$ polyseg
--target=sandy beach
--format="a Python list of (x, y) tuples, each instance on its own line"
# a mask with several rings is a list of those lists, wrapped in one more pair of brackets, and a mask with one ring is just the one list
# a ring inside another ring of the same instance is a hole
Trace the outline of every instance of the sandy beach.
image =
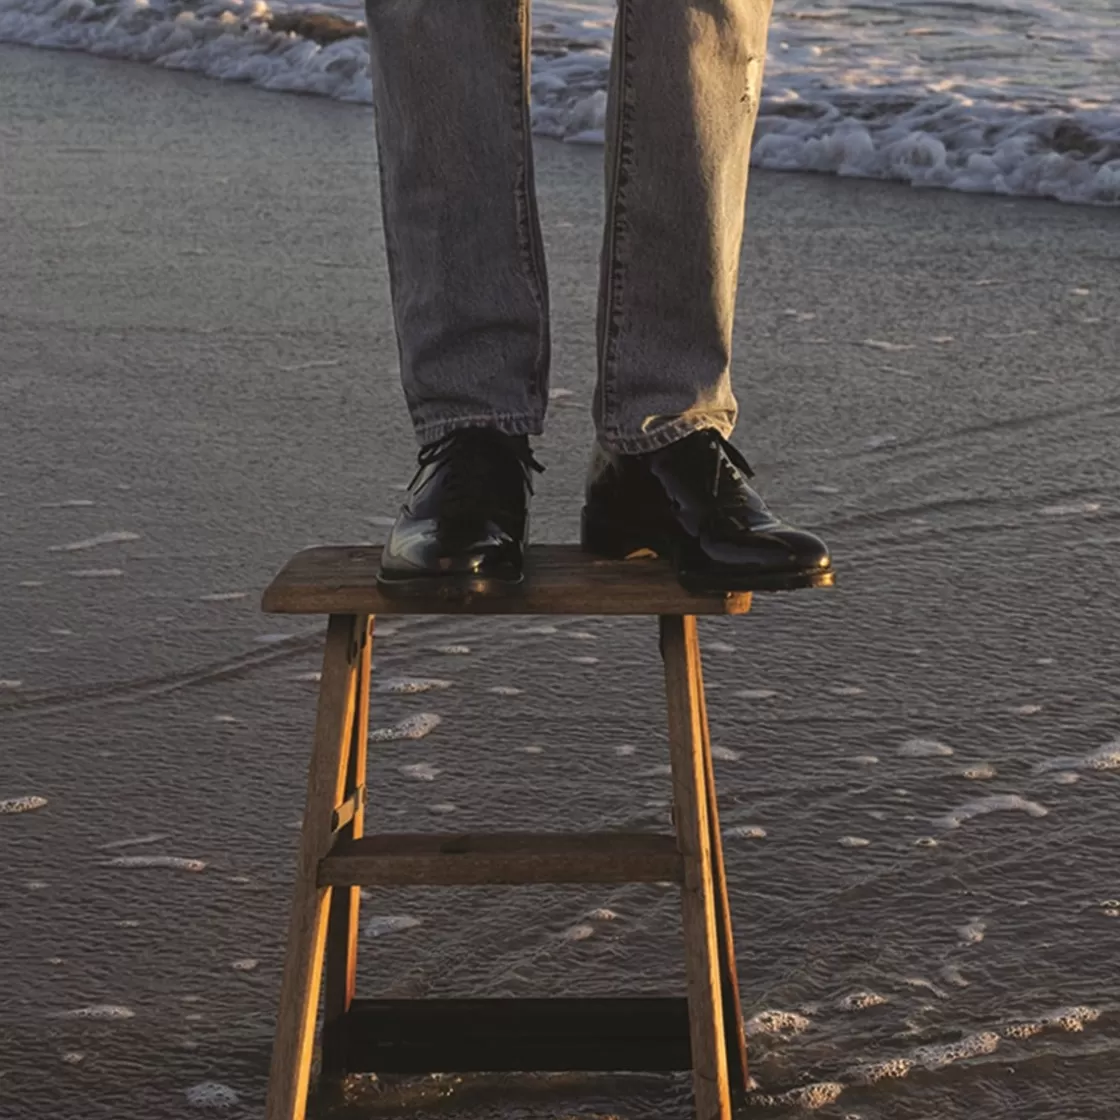
[[(151, 1120), (199, 1115), (198, 1084), (219, 1083), (237, 1095), (224, 1115), (260, 1116), (322, 636), (319, 621), (261, 616), (258, 593), (292, 550), (314, 542), (380, 540), (413, 468), (414, 446), (396, 373), (369, 109), (77, 55), (0, 45), (0, 798), (45, 797), (43, 808), (0, 816), (0, 1118)], [(1120, 1032), (1115, 865), (1120, 696), (1116, 543), (1120, 542), (1120, 210), (758, 171), (752, 181), (735, 350), (741, 445), (774, 507), (830, 540), (841, 582), (835, 592), (760, 599), (749, 618), (704, 624), (726, 810), (747, 1012), (795, 1010), (811, 1027), (753, 1040), (760, 1083), (774, 1094), (825, 1080), (844, 1090), (819, 1116), (1109, 1118)], [(548, 633), (521, 621), (389, 620), (376, 671), (448, 686), (377, 699), (377, 727), (423, 712), (442, 717), (427, 738), (381, 745), (384, 783), (372, 802), (391, 827), (518, 826), (560, 812), (557, 828), (660, 822), (668, 810), (654, 638), (642, 622), (567, 620)], [(370, 914), (419, 921), (363, 943), (371, 992), (481, 994), (671, 990), (682, 979), (670, 892), (632, 890), (416, 893), (369, 900)], [(574, 540), (589, 442), (602, 149), (540, 141), (536, 166), (554, 308), (553, 400), (533, 521), (537, 540)], [(685, 1080), (590, 1078), (467, 1089), (432, 1109), (455, 1116), (687, 1116)], [(430, 1085), (364, 1095), (356, 1113), (426, 1114), (441, 1090)], [(860, 1085), (858, 1069), (897, 1057), (919, 1072)], [(112, 863), (128, 856), (171, 857), (150, 869)], [(965, 1045), (944, 1062), (921, 1048)], [(865, 989), (884, 1002), (844, 1004)]]

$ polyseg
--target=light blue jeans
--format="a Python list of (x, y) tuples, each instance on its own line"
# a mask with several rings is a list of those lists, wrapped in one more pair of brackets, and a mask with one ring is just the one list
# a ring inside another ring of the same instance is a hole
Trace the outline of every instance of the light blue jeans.
[[(548, 280), (535, 197), (529, 108), (530, 0), (366, 0), (385, 238), (403, 387), (421, 444), (468, 425), (494, 426), (510, 434), (540, 434), (546, 412), (550, 353)], [(738, 412), (730, 381), (731, 342), (751, 143), (759, 101), (772, 0), (619, 0), (611, 64), (606, 137), (606, 209), (597, 318), (598, 381), (593, 410), (598, 439), (609, 450), (635, 454), (660, 448), (702, 427), (730, 435)]]

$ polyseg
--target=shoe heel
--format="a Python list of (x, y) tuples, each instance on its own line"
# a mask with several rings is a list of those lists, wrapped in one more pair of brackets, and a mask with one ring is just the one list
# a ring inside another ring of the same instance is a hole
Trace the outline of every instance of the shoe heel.
[(581, 547), (586, 552), (606, 558), (625, 559), (641, 553), (657, 555), (650, 542), (642, 539), (631, 530), (615, 521), (593, 513), (585, 507), (581, 513)]

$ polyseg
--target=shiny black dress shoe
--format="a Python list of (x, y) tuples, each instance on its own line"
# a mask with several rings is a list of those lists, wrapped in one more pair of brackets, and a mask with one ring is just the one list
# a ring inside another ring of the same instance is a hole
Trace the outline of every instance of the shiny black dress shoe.
[(732, 591), (779, 590), (832, 585), (833, 575), (828, 548), (818, 537), (778, 521), (746, 481), (754, 475), (741, 453), (714, 430), (698, 431), (655, 452), (636, 455), (617, 455), (598, 448), (592, 461), (582, 519), (582, 546), (587, 552), (619, 559), (650, 552), (669, 559), (675, 565), (680, 583), (689, 591), (712, 594)]
[(456, 596), (471, 594), (493, 595), (516, 589), (522, 580), (532, 472), (543, 470), (533, 457), (526, 437), (511, 437), (493, 429), (469, 428), (456, 431), (420, 450), (419, 466), (382, 554), (378, 583), (385, 594)]

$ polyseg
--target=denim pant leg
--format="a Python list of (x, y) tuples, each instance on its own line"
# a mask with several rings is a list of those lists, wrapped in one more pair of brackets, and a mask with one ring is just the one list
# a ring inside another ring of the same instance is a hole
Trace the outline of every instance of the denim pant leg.
[(711, 426), (727, 436), (735, 426), (738, 407), (730, 385), (731, 342), (751, 143), (759, 102), (772, 0), (619, 0), (609, 90), (606, 172), (607, 207), (601, 262), (598, 320), (598, 384), (593, 411), (601, 444), (619, 453), (637, 453), (661, 448), (697, 429)]
[(528, 98), (529, 0), (366, 0), (384, 232), (403, 387), (418, 438), (423, 444), (464, 426), (485, 425), (516, 435), (540, 432), (547, 400), (549, 337), (547, 278), (535, 198)]

